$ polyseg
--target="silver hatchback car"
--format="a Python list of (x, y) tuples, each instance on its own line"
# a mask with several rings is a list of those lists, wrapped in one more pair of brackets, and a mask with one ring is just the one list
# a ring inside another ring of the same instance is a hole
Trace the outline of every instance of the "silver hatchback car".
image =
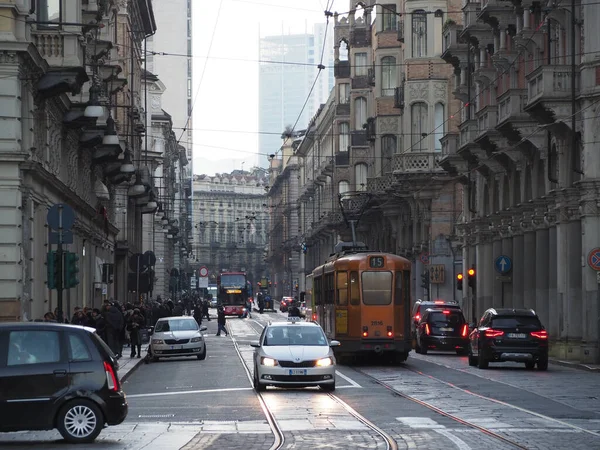
[(172, 317), (162, 318), (157, 321), (152, 333), (151, 342), (151, 353), (154, 360), (165, 357), (195, 356), (200, 360), (205, 360), (207, 352), (206, 346), (202, 332), (207, 330), (206, 326), (199, 327), (196, 321), (191, 317), (183, 317)]
[(296, 387), (319, 386), (323, 389), (330, 392), (335, 390), (336, 383), (335, 379), (336, 361), (331, 347), (340, 346), (339, 341), (328, 341), (322, 329), (318, 324), (313, 322), (299, 321), (299, 318), (294, 317), (285, 322), (276, 322), (265, 327), (259, 341), (251, 344), (255, 348), (254, 355), (254, 388), (258, 391), (264, 391), (267, 386), (290, 387)]

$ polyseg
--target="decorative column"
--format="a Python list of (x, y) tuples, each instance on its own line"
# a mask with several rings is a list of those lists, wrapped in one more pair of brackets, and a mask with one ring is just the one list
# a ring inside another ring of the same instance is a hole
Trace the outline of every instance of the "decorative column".
[(533, 221), (534, 212), (533, 209), (528, 208), (523, 210), (523, 217), (520, 225), (523, 232), (524, 251), (523, 258), (523, 304), (526, 309), (535, 309), (536, 305), (535, 287), (536, 285), (536, 266), (540, 261), (536, 259), (536, 236)]
[(504, 283), (502, 299), (499, 304), (504, 307), (513, 308), (513, 285), (512, 278), (514, 274), (513, 240), (512, 235), (512, 217), (510, 213), (502, 213), (501, 230), (502, 241), (501, 242), (501, 254), (510, 258), (513, 262), (513, 269), (510, 274), (512, 282)]
[(549, 228), (548, 233), (548, 288), (548, 296), (547, 300), (548, 306), (548, 315), (549, 315), (547, 328), (549, 332), (551, 345), (551, 349), (555, 346), (552, 344), (560, 338), (560, 327), (559, 310), (560, 312), (558, 293), (558, 269), (559, 265), (558, 252), (558, 246), (557, 219), (555, 210), (554, 201), (550, 201), (545, 221), (547, 222)]
[(511, 227), (513, 234), (513, 259), (512, 282), (512, 293), (513, 297), (512, 302), (512, 307), (518, 309), (524, 307), (524, 273), (525, 269), (524, 250), (524, 238), (521, 226), (522, 217), (520, 212), (516, 212), (513, 216)]
[(502, 291), (503, 281), (498, 279), (499, 273), (496, 271), (495, 264), (496, 259), (502, 254), (502, 238), (503, 234), (502, 223), (499, 216), (497, 214), (493, 219), (492, 225), (493, 229), (492, 240), (492, 259), (493, 281), (493, 293), (492, 306), (498, 307), (502, 306)]
[(542, 323), (545, 327), (549, 327), (549, 272), (550, 264), (556, 264), (550, 260), (549, 229), (547, 220), (547, 204), (544, 202), (539, 202), (536, 206), (533, 217), (533, 225), (535, 232), (535, 309)]

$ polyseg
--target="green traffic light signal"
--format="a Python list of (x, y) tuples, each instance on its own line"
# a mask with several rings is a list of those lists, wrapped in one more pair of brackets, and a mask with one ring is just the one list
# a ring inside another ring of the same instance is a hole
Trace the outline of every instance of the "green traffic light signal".
[(67, 289), (77, 286), (79, 283), (78, 275), (79, 269), (77, 262), (79, 261), (79, 257), (74, 253), (69, 252), (65, 252), (65, 259), (64, 282), (65, 280), (64, 287)]
[(47, 254), (47, 283), (48, 289), (56, 289), (60, 288), (59, 284), (61, 279), (61, 269), (62, 269), (58, 255), (57, 251), (49, 251)]

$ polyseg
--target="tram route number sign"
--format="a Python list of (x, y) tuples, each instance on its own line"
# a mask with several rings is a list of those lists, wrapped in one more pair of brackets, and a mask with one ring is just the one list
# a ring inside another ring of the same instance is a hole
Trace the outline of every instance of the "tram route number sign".
[(445, 281), (445, 266), (442, 264), (436, 264), (434, 265), (430, 265), (429, 268), (430, 284), (443, 284)]

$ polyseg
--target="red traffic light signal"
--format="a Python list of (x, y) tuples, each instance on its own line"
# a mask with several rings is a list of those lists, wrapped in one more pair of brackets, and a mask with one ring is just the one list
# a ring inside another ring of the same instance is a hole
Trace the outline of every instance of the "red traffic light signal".
[(462, 273), (458, 273), (457, 276), (457, 290), (462, 290), (463, 288), (463, 279), (464, 277)]

